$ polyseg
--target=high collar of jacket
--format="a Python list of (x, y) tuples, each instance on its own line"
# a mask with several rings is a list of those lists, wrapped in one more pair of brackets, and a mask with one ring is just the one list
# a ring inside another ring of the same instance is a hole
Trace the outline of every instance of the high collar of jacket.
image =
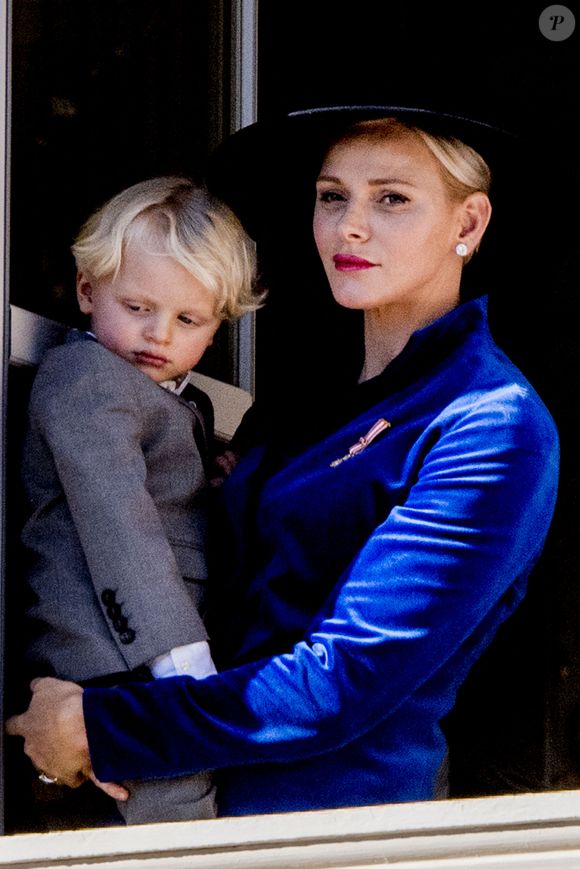
[(403, 387), (432, 370), (438, 363), (446, 358), (459, 344), (463, 344), (471, 334), (488, 332), (487, 318), (488, 300), (486, 295), (462, 303), (438, 319), (413, 333), (400, 354), (378, 375), (357, 385), (356, 392), (365, 397), (370, 393), (378, 392), (383, 395)]

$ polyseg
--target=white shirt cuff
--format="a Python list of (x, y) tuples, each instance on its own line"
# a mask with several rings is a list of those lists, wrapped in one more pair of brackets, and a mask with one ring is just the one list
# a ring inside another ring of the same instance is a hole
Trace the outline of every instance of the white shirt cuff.
[(204, 678), (217, 672), (210, 653), (209, 645), (206, 640), (174, 648), (168, 652), (158, 656), (148, 663), (155, 679), (179, 675), (188, 675), (198, 679)]

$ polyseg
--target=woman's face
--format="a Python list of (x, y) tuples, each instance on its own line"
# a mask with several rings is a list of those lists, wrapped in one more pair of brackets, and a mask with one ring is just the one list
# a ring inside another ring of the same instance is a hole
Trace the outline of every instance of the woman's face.
[(336, 302), (346, 307), (368, 311), (395, 305), (409, 306), (437, 304), (450, 292), (457, 297), (461, 270), (461, 259), (454, 250), (460, 238), (463, 214), (462, 203), (452, 200), (443, 180), (438, 161), (415, 134), (402, 132), (381, 139), (364, 137), (339, 142), (326, 155), (317, 183), (317, 196), (313, 224), (315, 240)]

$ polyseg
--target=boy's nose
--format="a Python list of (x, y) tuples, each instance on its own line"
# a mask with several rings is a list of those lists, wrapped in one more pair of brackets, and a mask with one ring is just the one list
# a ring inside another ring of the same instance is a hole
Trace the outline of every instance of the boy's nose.
[(146, 322), (145, 334), (146, 338), (158, 344), (167, 344), (171, 339), (171, 325), (168, 318), (158, 317), (152, 317)]

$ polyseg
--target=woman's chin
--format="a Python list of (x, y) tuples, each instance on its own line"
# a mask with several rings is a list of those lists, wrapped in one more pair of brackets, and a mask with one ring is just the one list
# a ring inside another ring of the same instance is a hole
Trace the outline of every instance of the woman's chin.
[(341, 288), (339, 289), (331, 288), (333, 297), (337, 304), (348, 309), (357, 310), (364, 310), (367, 308), (372, 307), (370, 301), (361, 294), (360, 289), (357, 290)]

